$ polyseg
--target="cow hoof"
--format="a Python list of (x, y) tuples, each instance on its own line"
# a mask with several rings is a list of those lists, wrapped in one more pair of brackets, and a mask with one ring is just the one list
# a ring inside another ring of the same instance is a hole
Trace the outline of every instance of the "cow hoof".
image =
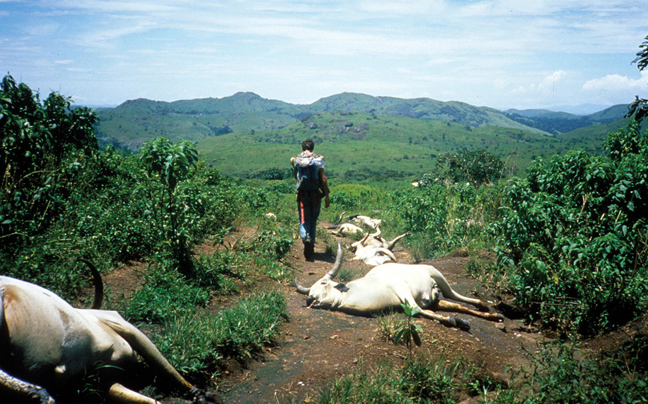
[(222, 404), (224, 403), (221, 397), (217, 394), (213, 392), (204, 390), (197, 390), (197, 389), (193, 392), (194, 396), (194, 403), (201, 404)]
[(37, 386), (30, 386), (33, 388), (27, 388), (30, 390), (28, 395), (34, 402), (38, 402), (42, 404), (55, 404), (55, 401), (49, 394), (45, 389)]
[(458, 318), (452, 317), (450, 318), (451, 322), (454, 322), (454, 326), (464, 331), (469, 331), (470, 329), (470, 325), (468, 321)]

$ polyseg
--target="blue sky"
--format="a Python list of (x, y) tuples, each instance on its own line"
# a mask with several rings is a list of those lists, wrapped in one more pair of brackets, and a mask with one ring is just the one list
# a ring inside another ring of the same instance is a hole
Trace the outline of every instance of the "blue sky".
[(648, 72), (641, 72), (631, 63), (648, 32), (648, 8), (639, 1), (613, 0), (367, 0), (283, 1), (135, 0), (124, 1), (78, 0), (13, 1), (0, 0), (0, 68), (41, 93), (41, 99), (54, 90), (71, 97), (77, 105), (117, 105), (129, 99), (144, 98), (162, 101), (211, 97), (222, 98), (240, 91), (252, 91), (264, 97), (303, 105), (344, 91), (407, 98), (425, 97), (443, 101), (459, 101), (496, 108), (543, 108), (566, 105), (592, 104), (609, 105), (631, 102), (637, 94), (648, 98)]

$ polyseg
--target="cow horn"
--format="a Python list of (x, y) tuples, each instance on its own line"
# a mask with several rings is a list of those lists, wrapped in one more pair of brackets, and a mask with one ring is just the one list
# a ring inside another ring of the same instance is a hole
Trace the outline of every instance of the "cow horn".
[(90, 309), (100, 309), (104, 295), (104, 288), (101, 276), (98, 270), (89, 260), (82, 258), (78, 258), (78, 260), (86, 264), (90, 270), (93, 276), (93, 281), (95, 288), (95, 293), (93, 303)]
[(386, 248), (382, 248), (382, 247), (377, 249), (377, 252), (380, 252), (386, 255), (392, 259), (392, 261), (396, 262), (397, 261), (396, 258), (392, 252), (392, 251)]
[(333, 279), (338, 273), (340, 269), (342, 261), (343, 255), (343, 253), (339, 239), (337, 241), (337, 254), (335, 263), (333, 267), (326, 276), (330, 278), (328, 279)]
[(295, 285), (299, 293), (307, 295), (310, 293), (310, 288), (307, 288), (299, 284), (297, 280), (295, 278)]

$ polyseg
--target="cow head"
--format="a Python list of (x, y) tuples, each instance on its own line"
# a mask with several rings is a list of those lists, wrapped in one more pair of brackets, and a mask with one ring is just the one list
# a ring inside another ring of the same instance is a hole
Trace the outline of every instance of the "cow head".
[(307, 306), (314, 308), (331, 308), (346, 289), (345, 285), (332, 280), (340, 270), (342, 260), (343, 252), (340, 245), (340, 241), (338, 240), (336, 261), (332, 269), (323, 277), (317, 281), (309, 288), (302, 286), (295, 280), (296, 287), (298, 292), (303, 294), (308, 295), (307, 302)]

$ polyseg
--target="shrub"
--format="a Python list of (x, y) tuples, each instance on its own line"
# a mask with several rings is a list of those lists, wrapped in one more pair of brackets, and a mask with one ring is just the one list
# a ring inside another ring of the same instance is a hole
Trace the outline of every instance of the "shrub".
[(638, 135), (639, 127), (635, 121), (625, 129), (610, 135), (606, 144), (610, 157), (593, 157), (582, 151), (574, 151), (546, 162), (539, 160), (530, 170), (527, 179), (511, 181), (505, 191), (507, 205), (496, 228), (501, 236), (501, 247), (498, 254), (500, 263), (508, 273), (511, 286), (517, 295), (517, 302), (528, 309), (530, 319), (540, 319), (544, 324), (565, 331), (573, 330), (588, 335), (611, 329), (625, 323), (648, 307), (648, 264), (648, 250), (645, 237), (648, 232), (648, 222), (644, 214), (648, 209), (648, 150), (646, 136)]

